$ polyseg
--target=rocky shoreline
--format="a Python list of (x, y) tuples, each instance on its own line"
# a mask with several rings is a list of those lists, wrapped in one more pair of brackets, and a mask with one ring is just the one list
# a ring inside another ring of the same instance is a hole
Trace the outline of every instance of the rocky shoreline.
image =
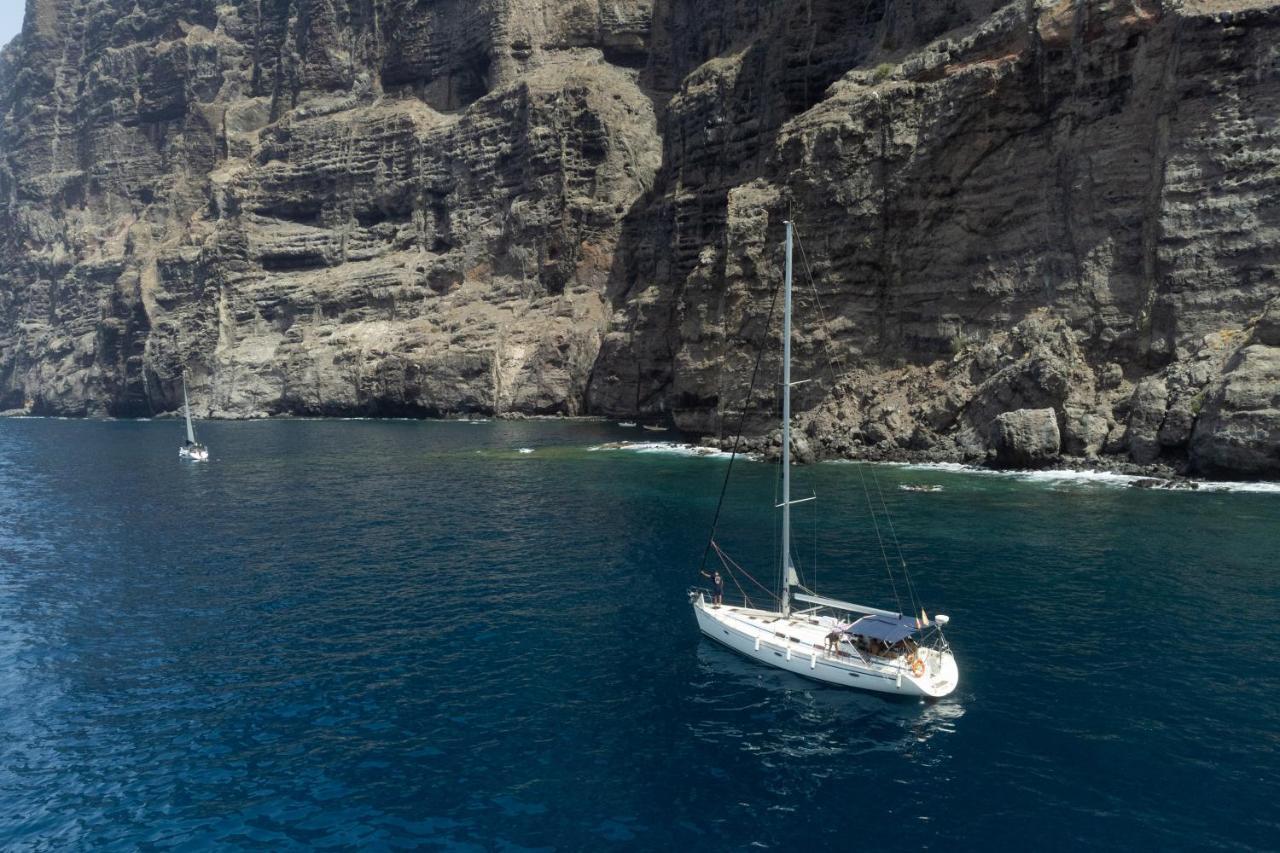
[[(961, 466), (963, 470), (1017, 473), (1044, 472), (1069, 472), (1111, 474), (1134, 478), (1130, 485), (1136, 488), (1172, 490), (1197, 490), (1202, 483), (1228, 482), (1247, 483), (1280, 483), (1280, 479), (1238, 477), (1225, 480), (1197, 476), (1188, 472), (1186, 466), (1164, 461), (1140, 464), (1120, 456), (1099, 456), (1091, 458), (1060, 456), (1044, 457), (1035, 466), (1023, 467), (998, 463), (995, 454), (977, 458), (954, 453), (902, 448), (857, 447), (845, 452), (833, 450), (829, 442), (811, 441), (801, 434), (793, 437), (793, 461), (797, 466), (833, 462), (858, 462), (918, 466)], [(608, 423), (614, 420), (603, 416), (529, 415), (518, 413), (459, 415), (441, 418), (427, 417), (389, 418), (348, 415), (321, 416), (256, 413), (226, 417), (206, 417), (201, 420), (234, 422), (264, 420), (413, 420), (451, 422), (526, 421)], [(633, 426), (663, 434), (652, 442), (722, 453), (733, 451), (735, 442), (732, 437), (697, 436), (684, 433), (667, 424), (635, 422)], [(739, 455), (775, 463), (780, 455), (780, 433), (775, 431), (765, 436), (743, 436), (737, 447)], [(38, 415), (24, 409), (0, 411), (0, 418), (67, 418), (61, 415)], [(145, 420), (177, 420), (182, 417), (179, 411), (156, 413)], [(132, 420), (136, 418), (96, 418), (88, 416), (72, 416), (80, 420)], [(618, 448), (651, 442), (622, 440), (616, 443)]]
[[(0, 408), (61, 416), (145, 416), (178, 408), (184, 374), (201, 417), (589, 415), (670, 425), (692, 436), (724, 436), (739, 420), (760, 348), (776, 338), (765, 317), (781, 274), (782, 221), (795, 220), (799, 237), (795, 360), (797, 425), (816, 456), (960, 461), (1016, 468), (1076, 464), (1222, 478), (1280, 478), (1280, 141), (1275, 45), (1280, 42), (1280, 0), (976, 0), (871, 4), (836, 0), (744, 4), (717, 0), (477, 0), (473, 3), (138, 2), (30, 0), (23, 33), (0, 54), (0, 272)], [(763, 383), (745, 408), (767, 411), (774, 391)]]
[[(1066, 471), (1106, 473), (1145, 478), (1163, 482), (1195, 482), (1198, 478), (1188, 473), (1185, 468), (1165, 462), (1139, 464), (1119, 456), (1099, 456), (1087, 459), (1059, 456), (1043, 458), (1035, 467), (998, 464), (994, 456), (976, 457), (938, 451), (867, 447), (857, 448), (850, 452), (834, 452), (820, 442), (811, 442), (802, 437), (793, 439), (793, 458), (797, 464), (813, 464), (832, 461), (847, 461), (920, 465), (959, 465), (968, 468), (998, 471)], [(775, 462), (780, 454), (780, 440), (775, 434), (764, 438), (743, 438), (739, 446), (739, 452)], [(733, 449), (733, 438), (719, 439), (703, 436), (698, 445), (728, 452)]]

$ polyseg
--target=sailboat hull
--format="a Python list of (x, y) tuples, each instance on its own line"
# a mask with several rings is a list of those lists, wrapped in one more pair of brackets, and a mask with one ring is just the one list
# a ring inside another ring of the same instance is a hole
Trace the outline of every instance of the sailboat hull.
[[(778, 566), (780, 571), (779, 612), (708, 603), (705, 592), (693, 592), (691, 599), (700, 630), (707, 636), (755, 661), (829, 684), (891, 694), (937, 698), (950, 694), (958, 684), (958, 669), (939, 627), (931, 646), (921, 638), (908, 644), (907, 637), (920, 632), (920, 622), (904, 621), (899, 614), (826, 600), (812, 594), (796, 596), (819, 606), (810, 611), (795, 614), (789, 606), (794, 588), (799, 586), (791, 546), (791, 508), (794, 502), (791, 496), (791, 389), (793, 222), (785, 221), (785, 251), (783, 301), (780, 462), (781, 502), (780, 544)], [(879, 619), (889, 618), (890, 634), (879, 628), (863, 641), (852, 645), (837, 628), (835, 617), (817, 615), (820, 608), (833, 606), (836, 611), (877, 614)], [(715, 523), (703, 559), (703, 576), (707, 553), (715, 546)], [(715, 516), (719, 520), (724, 491)], [(716, 574), (716, 585), (722, 589), (722, 579)], [(892, 573), (886, 553), (886, 568)]]
[(828, 651), (824, 639), (836, 623), (829, 617), (801, 616), (783, 617), (780, 613), (737, 607), (712, 605), (701, 593), (694, 599), (693, 608), (701, 633), (754, 661), (828, 684), (883, 693), (941, 699), (958, 686), (958, 671), (952, 654), (927, 649), (923, 675), (916, 676), (906, 660), (861, 659), (850, 655)]

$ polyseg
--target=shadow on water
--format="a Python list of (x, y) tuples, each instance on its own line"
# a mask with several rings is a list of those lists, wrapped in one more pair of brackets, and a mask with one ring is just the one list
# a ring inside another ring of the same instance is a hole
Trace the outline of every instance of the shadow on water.
[[(738, 742), (751, 745), (753, 751), (771, 751), (794, 757), (825, 755), (835, 759), (880, 751), (919, 754), (921, 747), (936, 735), (954, 734), (957, 721), (964, 715), (963, 699), (952, 697), (935, 702), (843, 689), (757, 664), (704, 638), (697, 650), (701, 679), (693, 683), (693, 701), (710, 709), (752, 707), (751, 717), (763, 723), (752, 739), (740, 729), (705, 728), (700, 731), (713, 743)], [(759, 739), (763, 738), (771, 745), (763, 746)]]

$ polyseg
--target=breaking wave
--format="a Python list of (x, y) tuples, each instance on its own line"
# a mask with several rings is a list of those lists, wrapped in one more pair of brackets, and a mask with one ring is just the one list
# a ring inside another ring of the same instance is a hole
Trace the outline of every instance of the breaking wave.
[(728, 451), (686, 443), (668, 442), (618, 441), (588, 447), (588, 452), (607, 451), (625, 451), (641, 453), (655, 453), (688, 457), (717, 458), (727, 459), (732, 455)]
[(1162, 491), (1236, 492), (1280, 494), (1280, 483), (1250, 481), (1170, 480), (1156, 477), (1103, 471), (1055, 469), (1033, 471), (1023, 470), (1004, 471), (957, 463), (910, 463), (886, 462), (881, 464), (907, 470), (936, 471), (998, 477), (1048, 485), (1052, 487), (1079, 485), (1090, 485), (1132, 488), (1149, 488)]

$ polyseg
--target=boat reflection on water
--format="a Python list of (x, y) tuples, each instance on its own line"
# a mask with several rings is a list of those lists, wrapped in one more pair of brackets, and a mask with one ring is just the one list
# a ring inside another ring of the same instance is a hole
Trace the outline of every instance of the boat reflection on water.
[[(942, 763), (949, 757), (944, 736), (955, 733), (957, 723), (966, 711), (958, 694), (938, 701), (912, 700), (830, 686), (779, 669), (762, 667), (714, 644), (698, 644), (698, 677), (692, 685), (693, 701), (705, 706), (699, 723), (692, 727), (694, 736), (719, 744), (738, 743), (747, 751), (790, 758), (844, 757), (892, 751), (926, 764)], [(838, 762), (822, 761), (838, 776)]]

